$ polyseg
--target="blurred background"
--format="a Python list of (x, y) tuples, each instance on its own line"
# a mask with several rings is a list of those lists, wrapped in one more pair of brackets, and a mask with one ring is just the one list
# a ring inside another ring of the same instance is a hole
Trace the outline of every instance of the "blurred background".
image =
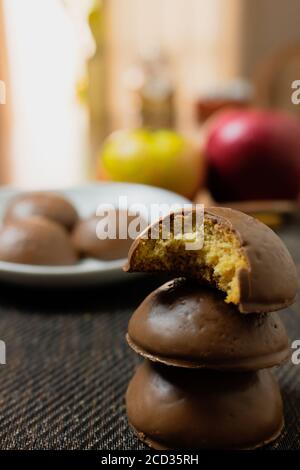
[(294, 0), (123, 0), (0, 0), (0, 78), (6, 85), (6, 105), (0, 105), (0, 183), (28, 189), (68, 187), (95, 180), (109, 180), (139, 182), (166, 187), (195, 200), (212, 199), (219, 201), (296, 200), (299, 194), (300, 176), (300, 106), (292, 102), (293, 82), (300, 78), (300, 1)]

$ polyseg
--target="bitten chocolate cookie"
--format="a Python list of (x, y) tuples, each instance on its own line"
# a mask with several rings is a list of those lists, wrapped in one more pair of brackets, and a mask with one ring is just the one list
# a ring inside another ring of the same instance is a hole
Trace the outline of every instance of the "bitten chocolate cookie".
[[(109, 212), (106, 216), (108, 223), (110, 218), (112, 219), (112, 224), (116, 223), (115, 228), (115, 234), (116, 238), (98, 238), (99, 226), (101, 232), (101, 225), (98, 225), (102, 218), (96, 215), (79, 221), (74, 230), (72, 237), (73, 242), (76, 249), (81, 255), (88, 257), (104, 260), (110, 260), (126, 258), (133, 239), (128, 237), (121, 239), (119, 236), (119, 230), (120, 226), (119, 221), (119, 216), (120, 212), (123, 212), (125, 225), (124, 229), (127, 234), (128, 226), (133, 219), (131, 216), (127, 215), (126, 211), (122, 211), (117, 210)], [(125, 222), (125, 218), (127, 219), (127, 223)]]
[(129, 385), (126, 396), (126, 402), (128, 419), (140, 439), (155, 449), (209, 448), (230, 449), (247, 449), (259, 447), (273, 440), (279, 435), (283, 425), (282, 401), (278, 386), (272, 374), (267, 369), (256, 372), (232, 373), (201, 370), (180, 369), (146, 361), (139, 367)]
[[(162, 219), (146, 229), (133, 243), (129, 252), (127, 265), (123, 269), (128, 272), (139, 271), (149, 271), (153, 272), (164, 271), (194, 278), (215, 286), (226, 294), (225, 302), (237, 305), (240, 312), (245, 313), (252, 313), (269, 312), (281, 309), (293, 303), (297, 294), (298, 280), (296, 269), (288, 250), (278, 236), (267, 226), (255, 219), (239, 211), (226, 208), (214, 207), (205, 211), (204, 222), (204, 244), (201, 250), (185, 250), (186, 239), (174, 237), (174, 223), (183, 220), (188, 216), (194, 215), (196, 211), (183, 215), (181, 211), (171, 215), (171, 221), (168, 236), (164, 238), (160, 235), (167, 218)], [(195, 238), (201, 237), (199, 228), (194, 224), (192, 228)], [(151, 233), (157, 233), (157, 239), (151, 239)]]
[(78, 219), (78, 215), (76, 210), (70, 202), (62, 196), (58, 194), (49, 192), (30, 192), (19, 195), (12, 199), (7, 208), (4, 218), (5, 223), (12, 221), (25, 219), (32, 216), (41, 216), (60, 224), (68, 230), (72, 229)]
[(0, 260), (9, 262), (25, 264), (40, 265), (72, 265), (77, 261), (77, 257), (68, 235), (64, 228), (54, 222), (41, 217), (33, 217), (22, 220), (16, 220), (8, 223), (0, 229)]
[(209, 287), (202, 286), (194, 281), (183, 279), (176, 279), (163, 285), (148, 295), (134, 313), (129, 322), (127, 340), (129, 344), (135, 351), (148, 359), (179, 367), (204, 368), (228, 370), (256, 370), (278, 365), (290, 356), (289, 343), (285, 329), (279, 317), (276, 313), (260, 315), (241, 315), (235, 305), (224, 303), (224, 294)]

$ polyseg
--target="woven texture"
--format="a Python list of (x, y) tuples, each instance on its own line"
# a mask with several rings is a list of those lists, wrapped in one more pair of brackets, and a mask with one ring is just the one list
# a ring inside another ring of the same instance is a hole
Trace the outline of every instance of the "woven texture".
[[(163, 280), (146, 277), (138, 281), (129, 279), (126, 283), (84, 290), (54, 291), (23, 289), (0, 284), (0, 338), (7, 343), (7, 365), (0, 366), (1, 385), (0, 394), (0, 449), (145, 449), (144, 445), (135, 438), (128, 427), (124, 404), (124, 396), (128, 382), (139, 359), (126, 345), (124, 337), (130, 315), (141, 300)], [(300, 449), (300, 367), (289, 363), (275, 370), (280, 382), (284, 400), (286, 427), (279, 440), (268, 448), (275, 449)], [(281, 314), (291, 339), (300, 339), (300, 301)], [(299, 225), (294, 224), (283, 229), (280, 233), (294, 257), (296, 264), (300, 267)]]

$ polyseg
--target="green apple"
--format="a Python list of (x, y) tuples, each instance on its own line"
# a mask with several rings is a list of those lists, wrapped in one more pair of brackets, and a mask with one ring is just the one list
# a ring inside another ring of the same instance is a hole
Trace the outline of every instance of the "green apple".
[(187, 197), (192, 197), (203, 180), (203, 160), (199, 151), (183, 136), (172, 130), (164, 130), (150, 131), (142, 129), (135, 130), (124, 130), (115, 132), (108, 137), (99, 153), (98, 170), (100, 177), (115, 181), (143, 183), (162, 187), (179, 193)]

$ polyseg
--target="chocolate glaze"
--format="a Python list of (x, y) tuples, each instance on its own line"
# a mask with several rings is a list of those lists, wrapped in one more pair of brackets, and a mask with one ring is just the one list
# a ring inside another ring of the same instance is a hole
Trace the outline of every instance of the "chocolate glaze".
[[(268, 227), (256, 219), (241, 212), (227, 208), (214, 207), (205, 210), (205, 217), (220, 225), (233, 231), (240, 241), (242, 251), (248, 262), (248, 268), (239, 269), (238, 276), (240, 294), (239, 311), (243, 313), (269, 312), (281, 309), (293, 303), (297, 294), (298, 284), (298, 278), (296, 269), (288, 250), (278, 236)], [(143, 232), (133, 243), (129, 251), (127, 263), (123, 270), (133, 272), (139, 269), (136, 264), (136, 256), (142, 239), (146, 231), (157, 230), (163, 219), (161, 219)], [(177, 271), (175, 275), (190, 275), (189, 269), (182, 269), (182, 273)], [(191, 256), (191, 252), (186, 250), (186, 257)], [(143, 271), (147, 271), (147, 266), (143, 265)], [(174, 218), (174, 213), (171, 217), (171, 222)]]
[(256, 372), (235, 373), (200, 370), (179, 369), (145, 361), (138, 369), (129, 385), (126, 396), (126, 403), (128, 419), (140, 438), (155, 449), (199, 448), (244, 449), (259, 447), (273, 440), (280, 434), (283, 424), (282, 402), (278, 385), (271, 373), (267, 369)]
[(22, 220), (32, 216), (41, 216), (51, 220), (63, 226), (68, 230), (71, 230), (78, 219), (78, 215), (76, 210), (70, 202), (62, 196), (58, 194), (49, 192), (30, 192), (28, 193), (22, 194), (12, 199), (7, 208), (4, 218), (5, 223), (16, 220)]
[(25, 264), (40, 265), (69, 265), (74, 264), (77, 260), (76, 254), (66, 230), (60, 225), (41, 217), (32, 217), (27, 219), (12, 221), (3, 226), (0, 230), (0, 260), (9, 262)]
[(289, 343), (285, 329), (279, 317), (276, 313), (268, 315), (240, 315), (235, 305), (225, 303), (223, 294), (208, 287), (202, 286), (190, 280), (177, 279), (166, 283), (151, 293), (141, 304), (130, 319), (127, 338), (129, 345), (138, 353), (151, 360), (163, 362), (169, 365), (188, 367), (234, 370), (256, 370), (277, 365), (284, 361), (290, 356)]
[[(83, 256), (105, 260), (109, 260), (126, 258), (129, 249), (132, 243), (132, 238), (122, 239), (118, 238), (119, 228), (118, 216), (119, 212), (117, 210), (116, 223), (116, 232), (117, 238), (113, 239), (99, 239), (96, 233), (97, 225), (101, 219), (101, 217), (95, 215), (83, 220), (79, 221), (74, 230), (72, 237), (73, 242), (76, 249)], [(128, 222), (132, 221), (132, 217), (128, 216)], [(115, 217), (114, 212), (111, 217)]]

